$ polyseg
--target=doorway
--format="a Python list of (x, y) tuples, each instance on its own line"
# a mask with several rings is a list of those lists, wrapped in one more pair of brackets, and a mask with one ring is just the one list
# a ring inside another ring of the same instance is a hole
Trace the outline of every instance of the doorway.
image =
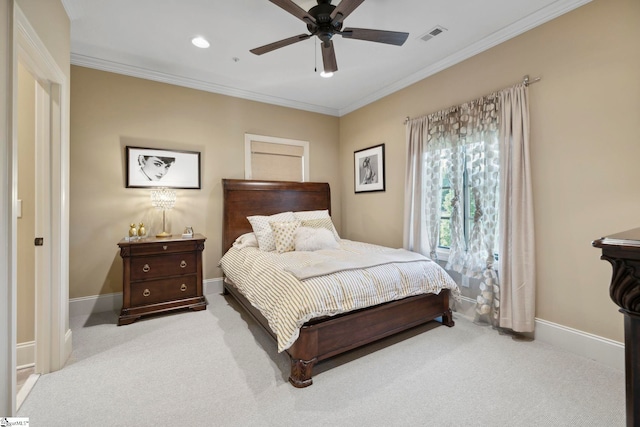
[(36, 250), (33, 239), (36, 235), (36, 131), (36, 87), (38, 83), (30, 72), (19, 61), (18, 66), (17, 121), (18, 125), (17, 134), (18, 157), (17, 166), (17, 237), (17, 303), (16, 324), (17, 336), (16, 359), (17, 370), (16, 375), (17, 405), (18, 409), (37, 379), (36, 352), (35, 322), (36, 304)]

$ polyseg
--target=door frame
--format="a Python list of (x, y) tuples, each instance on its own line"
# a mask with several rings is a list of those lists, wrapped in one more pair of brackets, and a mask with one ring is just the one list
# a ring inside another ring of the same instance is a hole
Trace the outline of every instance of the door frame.
[(0, 311), (9, 326), (6, 330), (0, 329), (0, 342), (7, 344), (8, 353), (0, 352), (0, 379), (6, 379), (0, 387), (0, 414), (6, 416), (16, 414), (16, 372), (17, 252), (17, 110), (17, 65), (19, 60), (38, 82), (36, 101), (36, 146), (46, 154), (40, 159), (47, 164), (44, 173), (36, 171), (36, 182), (43, 194), (36, 195), (37, 203), (43, 204), (36, 215), (36, 229), (45, 239), (45, 245), (37, 250), (36, 269), (45, 268), (36, 274), (36, 367), (40, 373), (48, 373), (62, 368), (71, 353), (72, 339), (69, 323), (68, 301), (69, 227), (69, 81), (14, 0), (6, 0), (0, 7), (0, 38), (6, 40), (0, 47), (0, 54), (5, 54), (6, 62), (0, 61), (0, 82), (6, 89), (6, 98), (0, 99), (0, 127), (5, 129), (0, 136), (0, 169), (7, 171), (0, 173), (0, 234), (6, 237), (5, 243), (0, 246), (0, 270), (5, 272), (0, 278), (7, 285), (0, 299)]

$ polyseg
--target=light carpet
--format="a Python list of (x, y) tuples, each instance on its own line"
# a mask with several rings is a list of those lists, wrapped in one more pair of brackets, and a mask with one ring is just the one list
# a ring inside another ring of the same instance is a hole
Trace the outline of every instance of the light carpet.
[(623, 372), (535, 341), (517, 341), (486, 326), (479, 326), (455, 314), (456, 327), (450, 328), (431, 323), (319, 364), (314, 369), (313, 386), (297, 390), (287, 382), (289, 363), (286, 354), (277, 354), (275, 342), (227, 296), (208, 294), (209, 307), (201, 312), (185, 312), (143, 320), (118, 328), (116, 312), (71, 318), (74, 350), (65, 369), (41, 377), (18, 412), (19, 417), (29, 417), (31, 426), (299, 426), (625, 426), (625, 393)]

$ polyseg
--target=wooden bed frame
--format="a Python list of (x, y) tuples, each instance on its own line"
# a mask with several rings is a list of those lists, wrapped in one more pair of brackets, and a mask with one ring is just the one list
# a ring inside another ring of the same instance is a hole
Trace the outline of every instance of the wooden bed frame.
[[(317, 362), (441, 317), (444, 325), (451, 327), (454, 323), (449, 304), (450, 291), (446, 289), (438, 294), (428, 294), (415, 296), (336, 316), (313, 319), (302, 326), (299, 337), (287, 351), (291, 361), (290, 381), (293, 386), (301, 388), (312, 384), (312, 369)], [(223, 254), (230, 248), (237, 237), (253, 230), (246, 217), (252, 215), (270, 215), (285, 211), (330, 210), (330, 189), (328, 183), (304, 183), (223, 179), (224, 210), (223, 215)], [(258, 322), (275, 339), (275, 335), (268, 325), (266, 318), (241, 294), (229, 279), (224, 278), (224, 294), (231, 294)]]

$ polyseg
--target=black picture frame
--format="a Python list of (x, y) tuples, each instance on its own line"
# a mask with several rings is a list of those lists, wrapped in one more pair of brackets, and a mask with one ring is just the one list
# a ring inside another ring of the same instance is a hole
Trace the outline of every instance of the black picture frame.
[(354, 152), (354, 189), (355, 193), (385, 191), (385, 144), (378, 145), (362, 149)]
[(201, 156), (200, 152), (193, 151), (162, 149), (143, 147), (126, 146), (126, 188), (156, 188), (160, 187), (180, 189), (201, 189)]

